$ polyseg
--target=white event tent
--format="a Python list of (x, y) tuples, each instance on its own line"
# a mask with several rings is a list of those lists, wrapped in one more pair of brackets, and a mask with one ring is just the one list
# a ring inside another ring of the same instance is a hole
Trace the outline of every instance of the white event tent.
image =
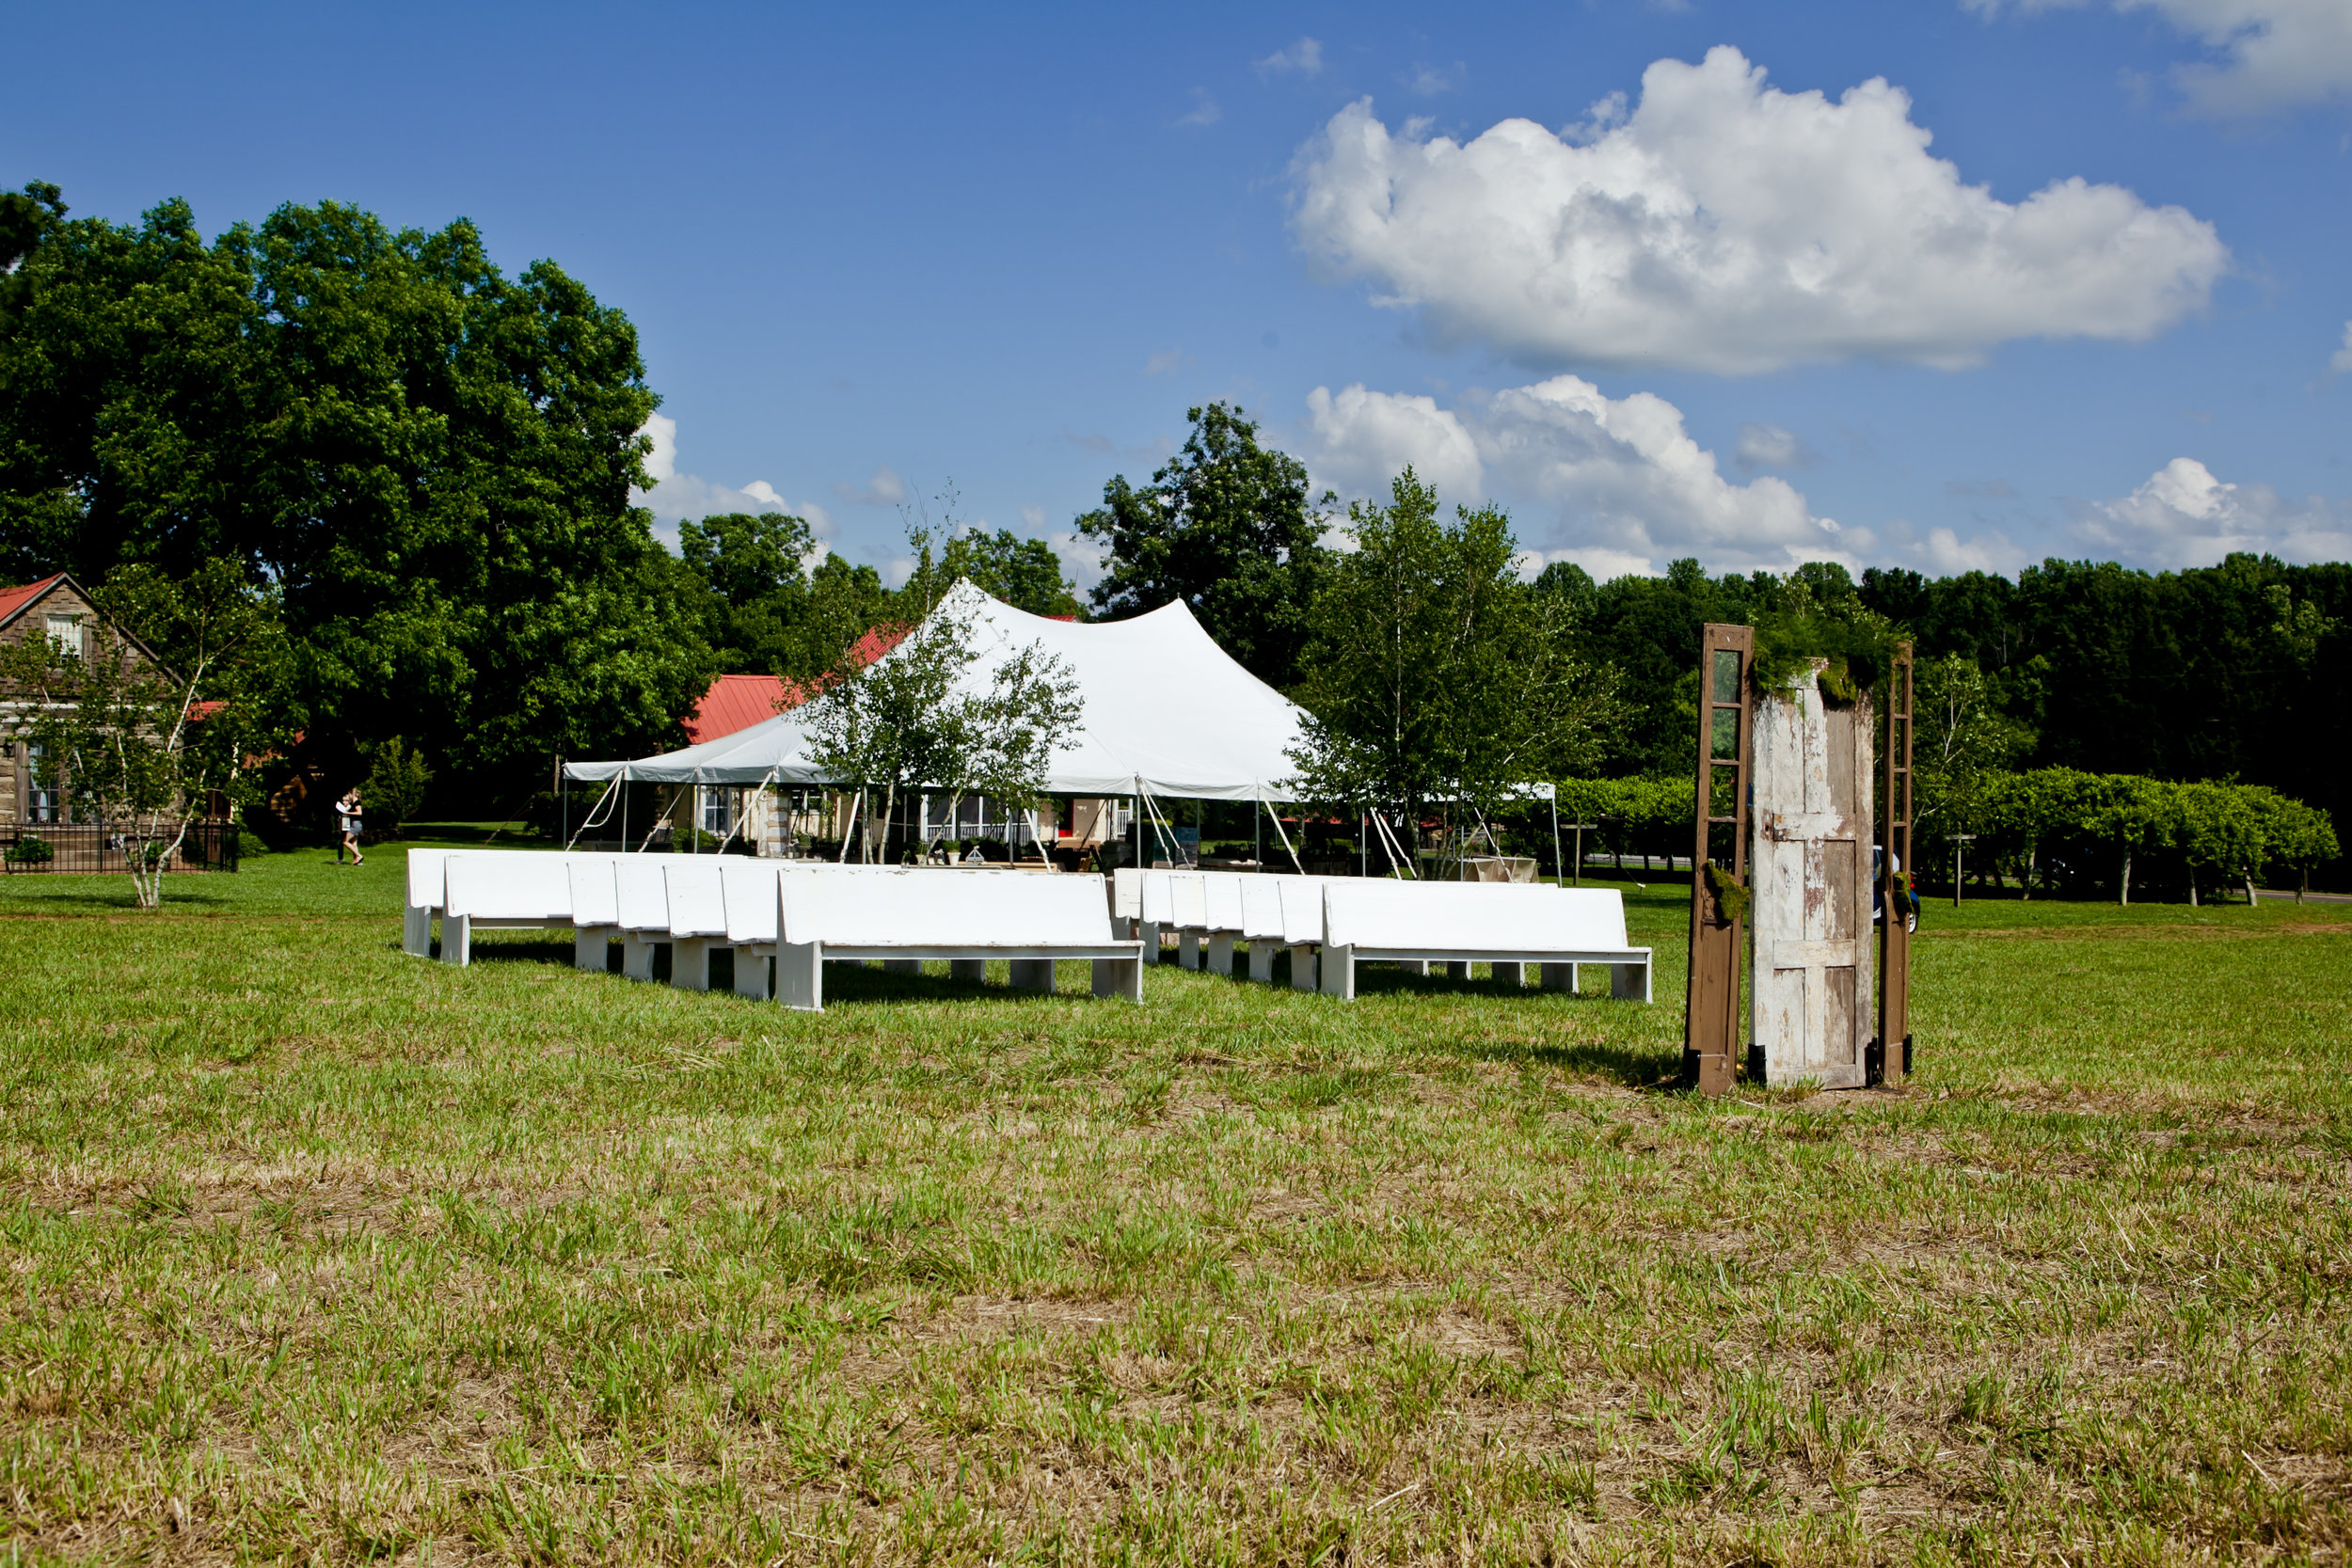
[[(1076, 677), (1084, 705), (1073, 741), (1055, 755), (1043, 785), (1047, 794), (1089, 797), (1128, 796), (1262, 801), (1294, 800), (1292, 749), (1300, 741), (1303, 711), (1239, 665), (1209, 637), (1181, 600), (1126, 621), (1078, 624), (1037, 616), (1000, 602), (965, 581), (953, 588), (932, 614), (970, 614), (976, 657), (961, 678), (971, 689), (986, 689), (1000, 663), (1033, 642), (1061, 658)], [(810, 741), (801, 712), (794, 711), (694, 747), (635, 761), (567, 762), (562, 771), (570, 780), (707, 785), (839, 784), (810, 761)]]

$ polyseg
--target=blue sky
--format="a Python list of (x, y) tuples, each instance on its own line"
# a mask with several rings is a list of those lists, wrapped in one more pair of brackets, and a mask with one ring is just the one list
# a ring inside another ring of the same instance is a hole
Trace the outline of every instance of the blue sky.
[(1410, 460), (1449, 498), (1505, 504), (1527, 548), (1611, 575), (1695, 554), (1714, 568), (1784, 567), (1797, 560), (2009, 569), (2049, 553), (2177, 566), (2249, 546), (2304, 560), (2351, 557), (2352, 0), (1925, 0), (1910, 6), (1589, 3), (1543, 7), (1190, 7), (1164, 11), (665, 8), (8, 7), (13, 71), (0, 103), (0, 182), (57, 181), (75, 212), (128, 219), (165, 196), (185, 196), (209, 231), (291, 200), (346, 199), (406, 226), (472, 217), (507, 270), (550, 256), (637, 321), (661, 407), (659, 515), (778, 503), (810, 514), (834, 549), (884, 565), (901, 553), (902, 505), (956, 488), (958, 517), (1055, 540), (1088, 576), (1069, 529), (1116, 471), (1140, 481), (1183, 435), (1187, 405), (1231, 398), (1343, 494), (1368, 493)]

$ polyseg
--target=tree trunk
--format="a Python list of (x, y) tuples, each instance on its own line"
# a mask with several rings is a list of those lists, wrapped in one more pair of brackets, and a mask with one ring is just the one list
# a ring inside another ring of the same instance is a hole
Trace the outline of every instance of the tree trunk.
[(2248, 894), (2249, 907), (2257, 907), (2259, 902), (2259, 895), (2255, 881), (2249, 873), (2246, 878), (2246, 886)]
[(2028, 850), (2021, 881), (2021, 901), (2029, 901), (2032, 894), (2038, 858), (2038, 847)]
[(2129, 902), (2132, 864), (2132, 856), (2127, 850), (2122, 859), (2120, 904), (2127, 907)]
[(2200, 906), (2200, 902), (2198, 881), (2194, 867), (2189, 872), (2188, 885), (2189, 900), (2193, 908)]

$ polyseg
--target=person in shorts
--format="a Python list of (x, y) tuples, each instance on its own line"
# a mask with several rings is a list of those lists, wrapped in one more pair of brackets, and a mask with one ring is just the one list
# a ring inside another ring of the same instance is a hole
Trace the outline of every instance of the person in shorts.
[(360, 788), (355, 784), (337, 804), (338, 825), (342, 836), (337, 850), (337, 863), (342, 863), (343, 849), (351, 850), (351, 864), (360, 864), (364, 859), (359, 847), (359, 838), (362, 829), (362, 804)]

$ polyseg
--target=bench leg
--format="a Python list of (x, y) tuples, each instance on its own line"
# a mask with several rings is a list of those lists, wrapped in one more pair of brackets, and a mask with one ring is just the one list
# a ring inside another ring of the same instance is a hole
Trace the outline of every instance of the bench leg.
[(949, 975), (953, 981), (977, 985), (986, 982), (986, 959), (962, 958), (949, 960)]
[(1326, 945), (1322, 950), (1319, 966), (1321, 973), (1321, 988), (1323, 994), (1347, 1001), (1353, 1001), (1356, 995), (1354, 957), (1352, 945)]
[(675, 988), (701, 991), (708, 990), (708, 961), (710, 943), (709, 939), (695, 937), (674, 937), (672, 943), (672, 971), (671, 983)]
[(1512, 987), (1523, 987), (1526, 983), (1526, 971), (1529, 966), (1522, 962), (1499, 962), (1492, 965), (1492, 974), (1495, 979)]
[(1628, 964), (1611, 964), (1611, 992), (1613, 999), (1625, 1000), (1638, 998), (1647, 1002), (1645, 965)]
[(1291, 958), (1291, 979), (1294, 990), (1313, 992), (1318, 989), (1317, 980), (1318, 962), (1316, 951), (1309, 945), (1297, 945), (1288, 948)]
[(1231, 933), (1219, 932), (1211, 935), (1208, 942), (1207, 967), (1211, 972), (1222, 977), (1230, 977), (1234, 972), (1234, 938)]
[(1268, 942), (1252, 940), (1248, 952), (1248, 976), (1251, 981), (1263, 984), (1271, 982), (1273, 958), (1276, 951), (1275, 945)]
[(737, 946), (734, 959), (735, 980), (734, 989), (737, 994), (754, 1000), (766, 1000), (770, 994), (769, 959), (762, 950), (754, 946)]
[(431, 957), (432, 927), (432, 911), (429, 907), (408, 906), (404, 909), (403, 950), (409, 955), (423, 958)]
[(1446, 966), (1448, 978), (1458, 981), (1467, 981), (1471, 978), (1472, 963), (1467, 960), (1449, 960)]
[(776, 959), (776, 990), (778, 1003), (788, 1008), (814, 1012), (822, 1010), (822, 964), (821, 942), (779, 943)]
[(1398, 961), (1398, 968), (1405, 974), (1419, 977), (1427, 977), (1430, 972), (1430, 962), (1424, 959), (1406, 959)]
[(1158, 922), (1138, 922), (1137, 927), (1142, 942), (1142, 961), (1149, 964), (1157, 964), (1160, 960), (1161, 940), (1161, 927)]
[(920, 959), (883, 959), (881, 967), (884, 973), (897, 974), (920, 975), (922, 967)]
[(623, 974), (628, 978), (650, 981), (653, 975), (657, 944), (639, 932), (628, 932), (623, 935)]
[(1009, 962), (1009, 983), (1015, 989), (1052, 994), (1056, 988), (1055, 959), (1017, 959)]
[(576, 929), (575, 935), (575, 968), (580, 971), (600, 974), (606, 971), (610, 933), (606, 928), (592, 927)]
[(1540, 965), (1541, 986), (1547, 990), (1563, 990), (1572, 994), (1577, 990), (1577, 967), (1574, 963), (1561, 962), (1547, 962)]
[(1137, 1004), (1141, 1004), (1142, 963), (1140, 959), (1114, 959), (1092, 960), (1092, 994), (1098, 998), (1120, 997)]
[(469, 963), (470, 930), (469, 916), (445, 916), (441, 923), (441, 961), (464, 968)]
[(1193, 928), (1183, 929), (1180, 937), (1179, 962), (1181, 968), (1189, 971), (1198, 971), (1201, 966), (1200, 932)]

